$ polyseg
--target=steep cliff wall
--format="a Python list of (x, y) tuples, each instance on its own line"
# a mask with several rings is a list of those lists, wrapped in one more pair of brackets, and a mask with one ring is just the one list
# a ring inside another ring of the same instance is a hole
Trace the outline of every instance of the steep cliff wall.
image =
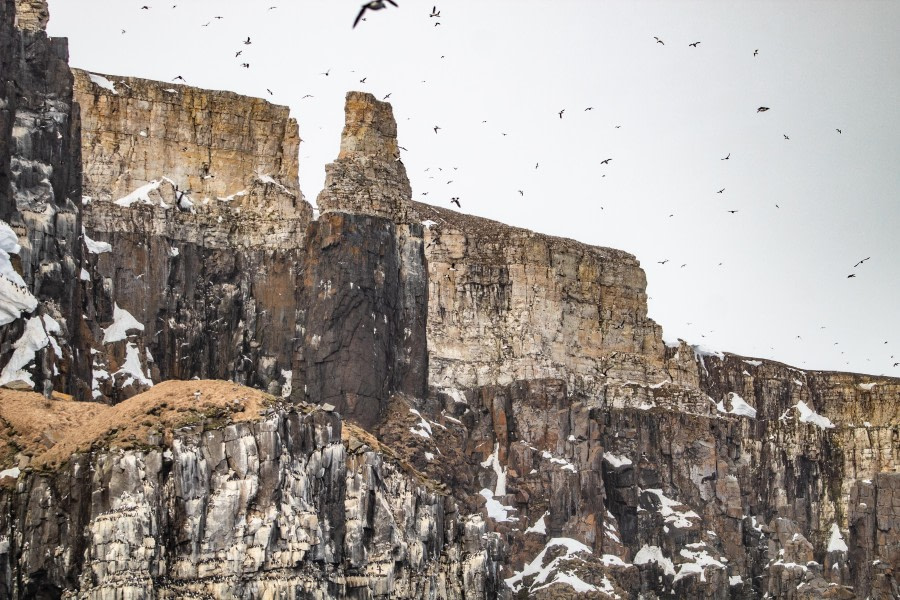
[[(311, 207), (304, 201), (297, 182), (298, 127), (286, 108), (237, 94), (75, 71), (75, 94), (84, 111), (82, 134), (85, 150), (84, 219), (87, 236), (101, 243), (90, 256), (90, 282), (97, 309), (85, 311), (100, 340), (114, 322), (117, 307), (143, 328), (126, 339), (95, 344), (93, 396), (117, 401), (146, 388), (153, 381), (199, 377), (229, 379), (278, 393), (289, 380), (296, 325), (295, 290), (297, 283), (295, 265), (301, 256), (305, 230), (312, 217)], [(139, 369), (123, 370), (130, 348), (141, 364)]]
[[(336, 414), (307, 406), (279, 404), (273, 397), (227, 382), (168, 382), (113, 407), (46, 399), (35, 394), (0, 391), (0, 414), (8, 425), (1, 442), (29, 455), (22, 474), (0, 473), (0, 598), (333, 598), (337, 597), (482, 599), (496, 596), (500, 538), (487, 532), (481, 516), (460, 512), (453, 497), (403, 463), (388, 457), (391, 452), (358, 428), (343, 424)], [(52, 434), (52, 441), (35, 443), (28, 434)]]
[(80, 197), (81, 167), (78, 110), (72, 99), (72, 78), (67, 65), (67, 44), (65, 39), (50, 39), (42, 29), (48, 13), (44, 2), (4, 2), (0, 15), (0, 64), (4, 76), (0, 91), (0, 222), (2, 249), (0, 253), (0, 358), (2, 385), (42, 389), (55, 388), (84, 395), (83, 382), (89, 378), (90, 368), (81, 326), (82, 285), (79, 279), (82, 251), (80, 214), (77, 203)]

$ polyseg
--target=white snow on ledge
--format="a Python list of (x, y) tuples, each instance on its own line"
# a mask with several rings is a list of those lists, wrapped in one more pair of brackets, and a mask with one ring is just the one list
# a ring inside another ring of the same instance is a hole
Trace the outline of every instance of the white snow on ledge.
[(107, 78), (101, 75), (92, 73), (88, 73), (89, 78), (93, 83), (101, 88), (105, 89), (117, 95), (118, 93), (115, 87), (113, 82)]
[(632, 465), (632, 461), (628, 458), (624, 456), (620, 456), (613, 454), (609, 452), (604, 452), (603, 459), (607, 461), (613, 468), (619, 468), (623, 466)]
[(649, 546), (645, 544), (638, 552), (633, 559), (633, 564), (638, 565), (642, 565), (654, 562), (658, 564), (663, 570), (665, 574), (670, 575), (674, 577), (676, 573), (672, 560), (664, 556), (660, 547), (656, 546)]
[(848, 547), (841, 533), (838, 524), (834, 523), (831, 529), (831, 534), (827, 550), (829, 552), (837, 551), (840, 552), (848, 552)]
[(878, 386), (877, 382), (870, 382), (868, 383), (859, 383), (857, 384), (857, 388), (864, 391), (871, 391), (877, 384)]
[(756, 418), (757, 412), (755, 408), (754, 408), (744, 401), (742, 397), (733, 392), (729, 392), (727, 399), (729, 399), (731, 403), (731, 409), (726, 411), (725, 404), (725, 400), (720, 401), (716, 406), (717, 410), (723, 413)]
[(678, 511), (672, 507), (679, 506), (683, 506), (681, 502), (671, 499), (664, 495), (661, 489), (647, 489), (643, 491), (656, 495), (659, 500), (661, 505), (659, 510), (666, 523), (681, 529), (691, 527), (693, 523), (688, 519), (700, 519), (700, 516), (692, 510)]
[(836, 426), (826, 417), (820, 415), (811, 409), (802, 401), (798, 401), (798, 403), (792, 408), (796, 408), (799, 413), (799, 421), (804, 422), (811, 423), (824, 430), (825, 429), (833, 428)]
[(36, 353), (50, 344), (60, 358), (62, 353), (56, 341), (50, 337), (50, 334), (58, 334), (61, 330), (59, 323), (48, 315), (30, 317), (27, 321), (21, 337), (13, 344), (14, 352), (0, 375), (0, 387), (13, 382), (20, 382), (24, 385), (33, 388), (34, 383), (29, 372), (24, 369), (35, 360)]
[(159, 180), (153, 180), (146, 184), (138, 188), (122, 198), (114, 201), (114, 204), (124, 207), (129, 207), (134, 203), (139, 201), (146, 204), (151, 204), (152, 202), (149, 197), (150, 192), (158, 190), (165, 177)]
[(87, 234), (83, 226), (82, 232), (85, 244), (89, 253), (98, 254), (112, 251), (112, 247), (109, 243), (105, 242), (92, 240)]
[(546, 511), (535, 523), (534, 525), (527, 528), (524, 533), (527, 534), (529, 533), (546, 534), (546, 525), (545, 518), (549, 515), (549, 511)]
[(121, 308), (114, 304), (113, 323), (103, 330), (104, 334), (103, 344), (111, 343), (123, 340), (127, 338), (127, 332), (130, 330), (144, 331), (144, 325), (139, 322), (131, 313), (126, 310)]
[(143, 371), (140, 359), (140, 353), (136, 345), (129, 342), (126, 346), (126, 360), (120, 369), (114, 373), (114, 376), (125, 376), (125, 380), (121, 384), (122, 387), (126, 387), (132, 384), (135, 380), (139, 383), (151, 387), (154, 385), (152, 381)]
[(516, 522), (518, 518), (510, 517), (509, 513), (516, 510), (514, 507), (504, 505), (499, 501), (494, 498), (492, 493), (489, 489), (485, 488), (478, 493), (486, 499), (485, 507), (490, 518), (497, 522)]
[[(504, 580), (514, 593), (519, 592), (523, 587), (525, 578), (536, 575), (528, 589), (533, 592), (558, 583), (570, 586), (577, 592), (597, 591), (596, 587), (582, 580), (571, 571), (560, 572), (556, 569), (562, 561), (572, 560), (577, 554), (582, 553), (592, 554), (590, 548), (573, 538), (552, 538), (534, 559), (523, 567), (522, 571), (515, 572), (513, 576)], [(554, 546), (561, 546), (565, 548), (565, 554), (555, 558), (545, 566), (543, 564), (547, 551)]]
[(4, 325), (17, 319), (23, 311), (30, 312), (34, 311), (38, 304), (37, 299), (28, 291), (25, 282), (12, 265), (10, 258), (10, 254), (18, 254), (21, 249), (17, 235), (5, 221), (0, 220), (0, 325)]

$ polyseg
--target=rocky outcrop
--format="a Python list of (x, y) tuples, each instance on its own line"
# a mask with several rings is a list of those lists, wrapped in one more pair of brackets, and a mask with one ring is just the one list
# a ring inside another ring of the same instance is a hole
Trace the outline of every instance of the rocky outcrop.
[[(229, 379), (279, 394), (289, 382), (296, 323), (296, 268), (312, 209), (303, 199), (297, 180), (299, 131), (287, 108), (230, 93), (75, 71), (75, 94), (84, 111), (82, 134), (85, 146), (84, 216), (86, 235), (100, 243), (89, 256), (89, 283), (96, 306), (85, 311), (97, 339), (103, 341), (118, 308), (143, 328), (125, 339), (95, 344), (93, 396), (117, 402), (161, 380), (197, 377)], [(141, 366), (122, 371), (130, 347)]]
[(5, 0), (0, 15), (0, 63), (4, 77), (0, 92), (0, 217), (3, 241), (0, 262), (0, 300), (3, 316), (0, 320), (0, 381), (3, 385), (42, 389), (55, 388), (83, 395), (83, 382), (89, 378), (90, 368), (81, 327), (82, 284), (79, 279), (81, 263), (81, 219), (77, 204), (81, 187), (81, 165), (78, 109), (72, 98), (72, 76), (68, 69), (66, 39), (50, 39), (43, 30), (47, 15), (45, 3)]
[(24, 445), (28, 465), (21, 474), (0, 473), (0, 537), (0, 598), (180, 598), (196, 596), (222, 598), (491, 598), (497, 594), (500, 544), (478, 515), (461, 513), (454, 499), (409, 466), (388, 457), (390, 451), (333, 413), (303, 405), (283, 404), (259, 392), (227, 382), (167, 382), (113, 407), (44, 399), (34, 393), (0, 392), (0, 411), (17, 429), (43, 430), (42, 420), (54, 425), (45, 429), (56, 436), (48, 448), (20, 437), (2, 441)]

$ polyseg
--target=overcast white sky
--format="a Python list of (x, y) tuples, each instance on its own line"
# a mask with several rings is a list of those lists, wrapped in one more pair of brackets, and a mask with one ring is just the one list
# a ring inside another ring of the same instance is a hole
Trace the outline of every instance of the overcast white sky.
[(651, 316), (663, 326), (666, 340), (681, 338), (715, 349), (775, 359), (798, 366), (900, 376), (900, 317), (900, 3), (892, 1), (650, 2), (447, 0), (436, 3), (441, 17), (429, 18), (434, 1), (401, 0), (350, 29), (361, 2), (341, 0), (50, 0), (50, 34), (70, 38), (71, 65), (98, 72), (170, 81), (180, 74), (192, 85), (258, 96), (289, 106), (301, 129), (301, 188), (312, 203), (324, 182), (324, 165), (338, 155), (345, 92), (354, 88), (391, 98), (415, 199), (450, 208), (449, 197), (460, 196), (464, 212), (636, 254), (647, 273)]

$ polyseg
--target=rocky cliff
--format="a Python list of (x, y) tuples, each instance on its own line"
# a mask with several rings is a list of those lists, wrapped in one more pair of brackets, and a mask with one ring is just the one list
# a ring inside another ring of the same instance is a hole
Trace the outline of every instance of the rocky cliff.
[[(16, 78), (5, 88), (0, 169), (6, 267), (8, 320), (0, 330), (7, 385), (68, 392), (105, 403), (79, 403), (2, 391), (0, 414), (4, 428), (0, 597), (233, 597), (630, 598), (900, 598), (896, 573), (900, 565), (900, 380), (862, 375), (798, 370), (776, 362), (664, 342), (661, 328), (647, 316), (645, 274), (633, 255), (519, 229), (412, 201), (391, 106), (365, 93), (348, 93), (340, 154), (327, 168), (317, 220), (296, 185), (298, 129), (285, 108), (231, 94), (76, 70), (73, 97), (81, 105), (83, 168), (77, 139), (78, 111), (61, 66), (65, 53), (44, 64), (5, 34), (59, 50), (41, 31), (40, 2), (18, 2), (24, 30), (14, 30), (12, 0), (3, 0), (1, 58)], [(47, 140), (37, 120), (50, 105), (66, 109)], [(231, 382), (168, 382), (192, 377), (225, 379)]]

